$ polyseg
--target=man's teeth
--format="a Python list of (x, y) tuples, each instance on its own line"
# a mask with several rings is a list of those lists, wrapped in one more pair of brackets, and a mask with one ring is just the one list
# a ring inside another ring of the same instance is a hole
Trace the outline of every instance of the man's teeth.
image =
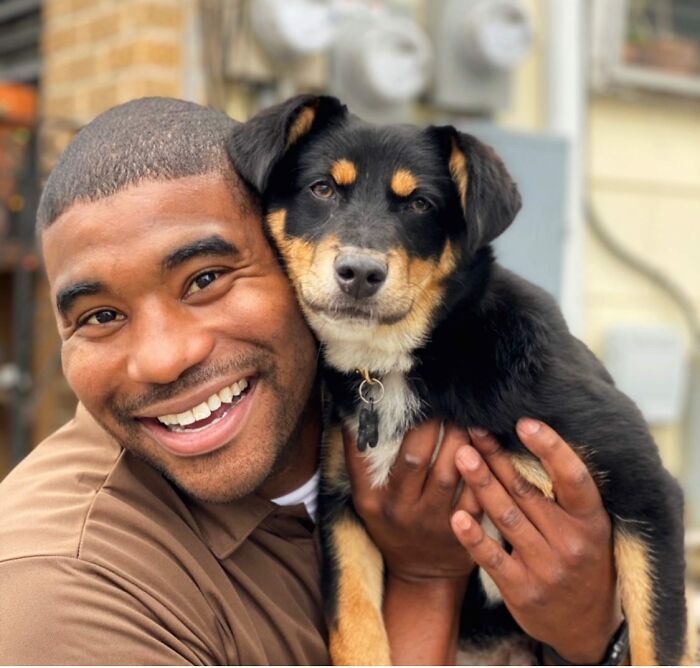
[(212, 413), (220, 408), (222, 404), (231, 404), (248, 388), (249, 384), (245, 378), (239, 381), (223, 388), (209, 397), (203, 402), (186, 411), (176, 414), (171, 414), (157, 417), (158, 421), (167, 426), (179, 426), (183, 427), (193, 424), (198, 421), (208, 418)]

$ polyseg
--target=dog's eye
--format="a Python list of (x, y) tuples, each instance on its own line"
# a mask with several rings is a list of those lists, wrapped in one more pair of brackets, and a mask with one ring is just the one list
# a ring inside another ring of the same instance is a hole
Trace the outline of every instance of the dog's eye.
[(335, 195), (335, 191), (331, 185), (326, 181), (321, 180), (314, 183), (310, 186), (310, 189), (315, 196), (320, 199), (330, 199)]
[(426, 199), (422, 197), (416, 197), (409, 202), (408, 207), (412, 212), (419, 213), (423, 213), (429, 210), (432, 206), (430, 202)]

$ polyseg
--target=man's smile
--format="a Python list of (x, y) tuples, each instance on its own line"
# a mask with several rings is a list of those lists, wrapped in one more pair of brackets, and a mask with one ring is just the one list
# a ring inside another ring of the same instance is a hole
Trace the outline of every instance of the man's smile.
[(257, 377), (251, 376), (226, 385), (203, 400), (189, 400), (191, 404), (197, 401), (192, 407), (181, 411), (152, 417), (138, 417), (138, 421), (145, 427), (158, 444), (173, 454), (180, 456), (192, 456), (204, 454), (219, 449), (233, 440), (242, 428), (252, 403), (255, 390), (257, 386)]
[(250, 378), (243, 378), (226, 385), (215, 391), (201, 401), (194, 399), (188, 400), (189, 408), (180, 409), (179, 404), (185, 403), (181, 400), (162, 409), (159, 414), (154, 416), (159, 422), (168, 427), (173, 431), (178, 431), (184, 428), (197, 429), (211, 422), (211, 416), (217, 414), (221, 415), (233, 404), (237, 403), (250, 386)]

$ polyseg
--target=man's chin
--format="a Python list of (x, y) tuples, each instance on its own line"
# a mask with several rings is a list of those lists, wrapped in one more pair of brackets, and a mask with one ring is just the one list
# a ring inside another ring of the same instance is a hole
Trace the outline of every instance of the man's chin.
[(274, 467), (278, 455), (273, 444), (267, 453), (259, 446), (254, 450), (246, 452), (239, 444), (251, 443), (251, 439), (242, 438), (211, 451), (194, 456), (177, 456), (160, 447), (138, 424), (125, 424), (122, 420), (109, 421), (95, 417), (102, 427), (130, 454), (152, 467), (184, 494), (197, 500), (210, 503), (227, 503), (244, 497), (255, 491), (266, 479)]
[(265, 481), (274, 467), (275, 457), (268, 464), (258, 452), (258, 457), (249, 457), (242, 461), (231, 462), (224, 456), (231, 446), (227, 446), (213, 452), (204, 454), (194, 458), (183, 458), (173, 463), (166, 462), (137, 447), (124, 444), (125, 449), (132, 455), (142, 460), (155, 469), (181, 492), (199, 502), (222, 504), (238, 500), (256, 491)]

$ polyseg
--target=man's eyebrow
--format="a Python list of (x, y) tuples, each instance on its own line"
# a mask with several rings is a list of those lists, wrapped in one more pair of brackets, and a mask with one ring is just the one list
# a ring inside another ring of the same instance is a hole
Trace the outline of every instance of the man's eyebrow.
[(73, 284), (59, 291), (56, 297), (56, 305), (58, 310), (62, 317), (67, 318), (68, 313), (75, 302), (79, 299), (86, 296), (91, 296), (106, 291), (106, 287), (103, 283), (96, 281), (87, 281)]
[(219, 235), (214, 235), (189, 243), (173, 251), (162, 261), (161, 266), (163, 271), (171, 271), (179, 265), (194, 257), (211, 255), (222, 256), (237, 256), (239, 253), (238, 249), (232, 244)]

